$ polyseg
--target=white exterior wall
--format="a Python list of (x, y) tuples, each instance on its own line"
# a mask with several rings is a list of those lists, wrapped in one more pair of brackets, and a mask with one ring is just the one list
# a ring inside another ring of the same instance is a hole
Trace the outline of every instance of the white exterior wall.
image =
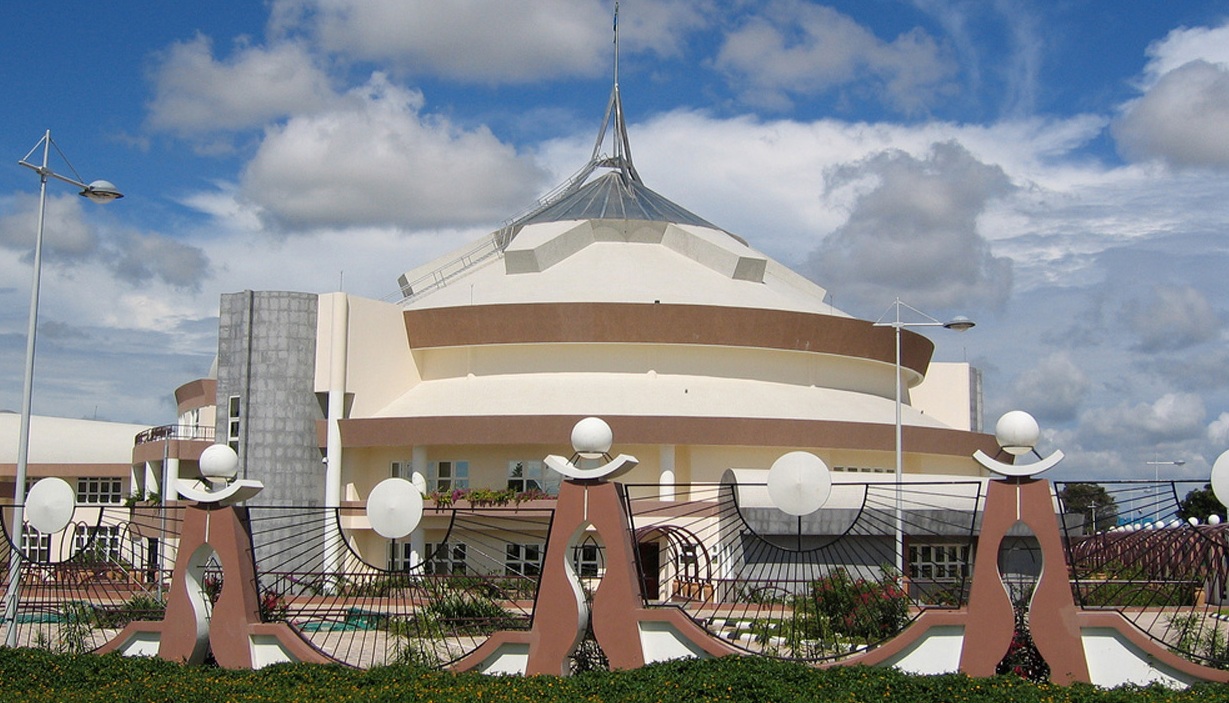
[[(419, 382), (420, 378), (407, 340), (403, 311), (396, 305), (354, 296), (346, 296), (348, 304), (348, 334), (346, 376), (345, 384), (349, 405), (348, 416), (360, 417), (369, 416)], [(333, 293), (320, 296), (317, 330), (317, 349), (315, 378), (316, 393), (325, 393), (329, 390), (332, 359), (333, 298), (344, 294)]]
[(923, 381), (910, 391), (910, 398), (915, 409), (956, 429), (971, 431), (980, 431), (980, 421), (981, 407), (980, 390), (974, 380), (977, 371), (966, 362), (932, 362)]

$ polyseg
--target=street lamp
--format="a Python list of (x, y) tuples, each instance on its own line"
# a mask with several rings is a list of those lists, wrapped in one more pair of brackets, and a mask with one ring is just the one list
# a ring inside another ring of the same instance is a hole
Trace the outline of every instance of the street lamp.
[[(8, 591), (5, 598), (4, 622), (7, 626), (6, 644), (11, 647), (16, 645), (16, 621), (20, 587), (20, 573), (24, 540), (24, 513), (32, 400), (34, 366), (41, 271), (42, 246), (44, 231), (47, 181), (52, 178), (80, 188), (79, 194), (97, 203), (106, 203), (124, 197), (111, 182), (99, 180), (86, 184), (54, 142), (49, 129), (37, 144), (18, 163), (39, 173), (40, 189), (28, 323), (24, 379), (14, 493), (13, 530), (14, 543), (18, 546), (10, 558)], [(52, 171), (48, 166), (50, 151), (53, 146), (75, 177), (71, 178)], [(29, 159), (42, 147), (41, 164), (32, 163)]]
[(1160, 500), (1159, 471), (1159, 466), (1181, 466), (1185, 464), (1185, 460), (1165, 460), (1167, 461), (1156, 460), (1154, 453), (1154, 460), (1145, 462), (1146, 464), (1154, 467), (1154, 513), (1153, 520), (1154, 524), (1159, 520)]
[[(963, 316), (957, 316), (946, 322), (942, 322), (901, 301), (898, 296), (890, 308), (872, 325), (879, 327), (892, 327), (895, 332), (895, 472), (896, 491), (895, 522), (895, 555), (897, 572), (903, 575), (904, 565), (902, 484), (903, 478), (901, 350), (901, 330), (907, 327), (941, 327), (963, 333), (976, 325), (973, 321)], [(901, 317), (902, 307), (925, 319), (909, 322), (903, 321)], [(894, 314), (891, 319), (886, 319), (890, 312)]]

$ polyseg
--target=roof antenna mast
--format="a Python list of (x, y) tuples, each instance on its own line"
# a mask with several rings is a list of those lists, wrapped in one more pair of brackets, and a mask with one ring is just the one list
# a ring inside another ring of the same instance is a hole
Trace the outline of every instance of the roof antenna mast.
[[(633, 164), (619, 88), (619, 33), (618, 20), (619, 4), (617, 0), (614, 5), (613, 38), (614, 50), (613, 85), (609, 103), (595, 145), (589, 166), (585, 170), (585, 177), (597, 167), (614, 168), (618, 169), (626, 185), (642, 182)], [(613, 116), (614, 126), (614, 156), (605, 156), (600, 152)]]

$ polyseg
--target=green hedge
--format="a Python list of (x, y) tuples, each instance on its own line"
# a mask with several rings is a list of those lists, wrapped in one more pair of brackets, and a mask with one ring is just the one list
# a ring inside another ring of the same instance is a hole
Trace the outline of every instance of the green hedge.
[(482, 702), (526, 703), (736, 701), (750, 703), (809, 701), (829, 703), (901, 702), (1126, 703), (1153, 701), (1202, 703), (1229, 699), (1229, 685), (1201, 685), (1176, 692), (1155, 686), (1103, 690), (1081, 684), (1067, 688), (1032, 684), (1012, 675), (976, 680), (959, 675), (912, 677), (892, 670), (845, 667), (821, 670), (764, 658), (728, 658), (719, 660), (670, 662), (627, 672), (582, 674), (571, 678), (456, 675), (405, 666), (389, 666), (366, 671), (319, 665), (278, 665), (254, 672), (236, 672), (204, 667), (187, 667), (155, 659), (89, 655), (54, 655), (41, 650), (0, 648), (0, 701), (7, 703), (37, 702), (174, 703), (275, 702), (296, 701), (342, 703), (359, 701)]

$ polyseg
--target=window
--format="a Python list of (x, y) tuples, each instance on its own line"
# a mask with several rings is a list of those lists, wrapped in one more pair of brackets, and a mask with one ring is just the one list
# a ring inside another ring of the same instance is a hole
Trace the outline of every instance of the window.
[(411, 462), (393, 461), (390, 465), (390, 477), (410, 479), (412, 474)]
[(692, 543), (684, 543), (677, 546), (676, 557), (676, 569), (680, 577), (687, 578), (699, 578), (699, 569), (698, 546)]
[(203, 438), (202, 428), (199, 426), (200, 422), (200, 409), (197, 408), (186, 411), (180, 415), (177, 428), (175, 433), (177, 437), (190, 438)]
[(51, 561), (51, 535), (40, 532), (35, 528), (27, 524), (23, 529), (22, 555), (27, 560), (45, 563)]
[(919, 544), (909, 546), (909, 565), (908, 569), (910, 578), (940, 581), (955, 581), (968, 577), (971, 569), (971, 547), (966, 544), (947, 543), (949, 544)]
[(523, 492), (532, 490), (545, 491), (545, 483), (543, 479), (544, 467), (542, 461), (510, 461), (508, 467), (507, 487), (518, 492)]
[(124, 501), (121, 478), (105, 478), (92, 477), (88, 478), (77, 478), (77, 499), (78, 503), (95, 505), (104, 504), (118, 504)]
[(873, 467), (835, 466), (831, 470), (838, 472), (861, 473), (894, 473), (895, 468)]
[(228, 404), (228, 419), (227, 440), (230, 447), (238, 453), (240, 445), (241, 413), (241, 400), (239, 396), (230, 396)]
[(85, 553), (91, 556), (91, 560), (117, 562), (121, 561), (121, 546), (120, 527), (116, 525), (94, 527), (85, 525), (77, 525), (74, 537), (74, 554)]
[(430, 463), (430, 474), (428, 482), (428, 490), (444, 492), (460, 489), (469, 489), (469, 465), (467, 461), (440, 461)]
[(466, 563), (467, 551), (467, 545), (459, 542), (443, 542), (441, 543), (427, 543), (426, 551), (425, 573), (429, 575), (463, 575), (467, 573)]
[(528, 576), (535, 577), (541, 574), (542, 544), (522, 544), (510, 543), (506, 545), (505, 560), (505, 575), (514, 576)]
[(576, 574), (581, 578), (598, 578), (603, 574), (604, 558), (601, 547), (591, 538), (587, 537), (585, 541), (573, 547), (572, 564)]

